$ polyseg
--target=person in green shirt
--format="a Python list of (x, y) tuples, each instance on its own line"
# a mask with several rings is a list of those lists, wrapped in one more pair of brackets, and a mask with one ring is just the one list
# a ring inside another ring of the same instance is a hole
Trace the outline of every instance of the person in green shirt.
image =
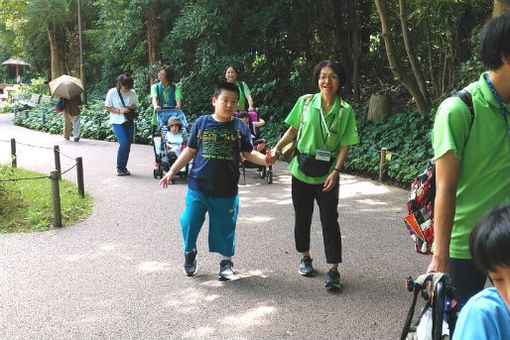
[(510, 11), (491, 19), (481, 31), (481, 59), (489, 71), (482, 74), (478, 80), (465, 88), (472, 98), (474, 117), (473, 121), (469, 109), (458, 97), (447, 98), (439, 107), (434, 123), (432, 140), (436, 169), (436, 193), (434, 207), (434, 253), (428, 271), (446, 272), (451, 275), (458, 292), (457, 299), (461, 304), (483, 289), (487, 275), (476, 268), (471, 258), (469, 246), (469, 236), (476, 222), (483, 215), (498, 205), (510, 202), (510, 105)]
[(152, 118), (152, 125), (156, 127), (157, 121), (156, 112), (161, 110), (164, 107), (173, 107), (180, 110), (182, 109), (182, 101), (181, 88), (180, 84), (173, 84), (174, 73), (169, 65), (163, 65), (158, 72), (159, 83), (152, 85), (151, 90), (152, 103), (154, 110)]
[(238, 86), (240, 94), (238, 106), (238, 111), (246, 111), (246, 100), (248, 103), (248, 111), (254, 111), (254, 104), (253, 99), (251, 95), (251, 92), (246, 83), (242, 81), (237, 80), (238, 75), (236, 70), (234, 66), (228, 65), (225, 69), (225, 73), (224, 71), (226, 81), (230, 83), (234, 83)]
[(285, 121), (290, 127), (274, 148), (270, 152), (270, 158), (277, 158), (282, 146), (296, 137), (300, 129), (297, 145), (298, 155), (290, 162), (289, 167), (292, 177), (292, 197), (295, 213), (295, 241), (297, 250), (302, 256), (298, 273), (304, 276), (313, 276), (314, 270), (310, 253), (310, 233), (314, 202), (315, 199), (319, 206), (326, 257), (329, 268), (325, 284), (328, 289), (335, 290), (340, 289), (340, 276), (337, 265), (342, 262), (342, 247), (337, 208), (339, 196), (339, 173), (347, 156), (350, 145), (358, 144), (359, 140), (353, 108), (340, 97), (339, 92), (346, 79), (345, 71), (342, 65), (336, 61), (325, 60), (316, 65), (314, 72), (314, 79), (320, 92), (315, 94), (300, 97)]

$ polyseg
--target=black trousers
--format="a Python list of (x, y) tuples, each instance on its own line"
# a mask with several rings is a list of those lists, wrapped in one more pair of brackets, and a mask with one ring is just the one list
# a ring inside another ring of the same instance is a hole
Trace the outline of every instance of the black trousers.
[(305, 252), (310, 250), (310, 239), (311, 223), (314, 207), (314, 200), (317, 200), (320, 212), (320, 217), (323, 233), (323, 239), (327, 263), (333, 264), (342, 262), (342, 249), (340, 229), (338, 221), (338, 213), (337, 209), (339, 192), (339, 181), (330, 192), (322, 192), (323, 184), (308, 184), (299, 180), (293, 176), (292, 179), (292, 196), (295, 213), (295, 236), (296, 248), (298, 252)]

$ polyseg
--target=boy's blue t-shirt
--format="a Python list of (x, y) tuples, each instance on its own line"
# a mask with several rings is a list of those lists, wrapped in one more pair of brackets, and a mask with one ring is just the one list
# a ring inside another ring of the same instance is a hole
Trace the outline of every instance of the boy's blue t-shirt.
[[(229, 122), (219, 122), (213, 119), (211, 115), (199, 117), (192, 127), (188, 140), (188, 147), (198, 149), (188, 176), (188, 184), (191, 189), (199, 191), (209, 196), (218, 197), (228, 197), (235, 196), (238, 191), (240, 152), (251, 152), (253, 148), (249, 127), (237, 118)], [(196, 140), (203, 125), (204, 127), (201, 141)], [(239, 131), (239, 138), (237, 131)]]
[(452, 340), (478, 340), (501, 339), (510, 339), (510, 314), (505, 302), (498, 293), (495, 288), (486, 288), (471, 298), (462, 309), (460, 313), (459, 318), (456, 324)]

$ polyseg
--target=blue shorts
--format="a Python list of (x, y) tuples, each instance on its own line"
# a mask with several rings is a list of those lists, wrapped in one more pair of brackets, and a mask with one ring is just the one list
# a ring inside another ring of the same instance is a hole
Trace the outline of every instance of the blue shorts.
[(204, 221), (206, 212), (209, 214), (209, 235), (208, 240), (210, 252), (216, 252), (226, 256), (233, 256), (235, 248), (235, 230), (239, 205), (239, 195), (223, 198), (213, 197), (205, 195), (201, 192), (188, 188), (185, 204), (185, 208), (180, 220), (182, 233), (184, 242), (184, 251), (189, 252), (196, 248), (196, 243), (199, 233)]

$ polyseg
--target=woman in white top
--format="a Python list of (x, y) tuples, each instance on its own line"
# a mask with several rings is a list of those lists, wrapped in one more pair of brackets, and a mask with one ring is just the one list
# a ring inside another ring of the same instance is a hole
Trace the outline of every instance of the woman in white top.
[(127, 168), (127, 164), (129, 156), (131, 143), (132, 143), (134, 130), (134, 123), (126, 118), (125, 114), (136, 109), (139, 103), (136, 93), (133, 89), (134, 80), (124, 74), (120, 74), (117, 79), (117, 86), (109, 90), (106, 96), (105, 105), (105, 109), (110, 112), (110, 117), (109, 124), (111, 124), (114, 132), (119, 142), (119, 146), (117, 156), (117, 175), (122, 176), (131, 175)]

